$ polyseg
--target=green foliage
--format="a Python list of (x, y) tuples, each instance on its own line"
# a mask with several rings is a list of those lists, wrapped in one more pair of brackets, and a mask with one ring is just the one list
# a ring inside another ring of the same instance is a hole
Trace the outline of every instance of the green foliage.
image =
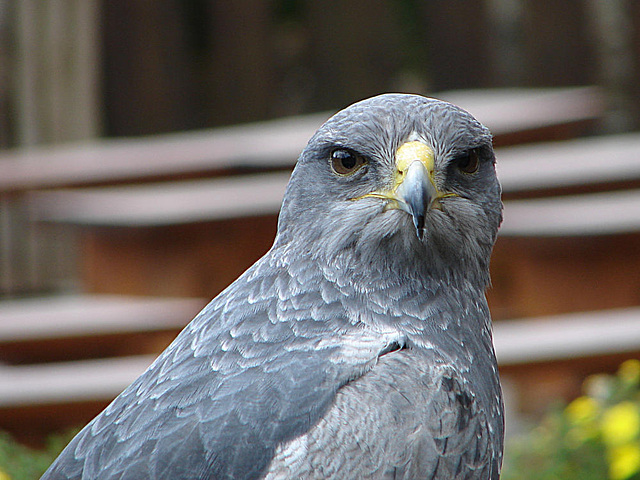
[(616, 375), (599, 375), (591, 377), (584, 383), (584, 395), (576, 399), (564, 408), (556, 408), (547, 415), (538, 426), (528, 433), (509, 440), (507, 444), (502, 480), (509, 480), (640, 480), (640, 361), (632, 360), (623, 363)]
[(10, 435), (5, 432), (0, 432), (0, 480), (37, 480), (44, 472), (70, 440), (78, 432), (77, 428), (63, 434), (53, 436), (48, 439), (44, 449), (38, 450), (27, 447), (15, 441)]

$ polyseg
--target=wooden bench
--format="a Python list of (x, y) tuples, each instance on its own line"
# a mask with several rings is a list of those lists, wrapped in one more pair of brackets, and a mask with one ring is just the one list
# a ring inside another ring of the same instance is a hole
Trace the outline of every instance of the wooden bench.
[[(199, 177), (287, 169), (326, 114), (206, 132), (178, 134), (143, 140), (113, 140), (85, 146), (61, 147), (49, 153), (44, 151), (14, 152), (0, 155), (0, 191), (11, 196), (24, 191), (50, 187), (115, 184), (180, 178), (183, 182), (30, 193), (28, 207), (36, 218), (50, 225), (73, 225), (80, 228), (83, 236), (83, 276), (89, 291), (140, 294), (213, 296), (270, 247), (275, 231), (276, 216), (288, 174), (274, 173), (254, 177), (247, 175), (216, 180), (195, 180)], [(86, 422), (153, 361), (147, 354), (161, 349), (204, 303), (190, 304), (191, 315), (163, 317), (172, 309), (140, 303), (130, 317), (123, 313), (100, 319), (109, 309), (105, 298), (85, 297), (89, 304), (73, 313), (71, 309), (56, 317), (56, 309), (52, 307), (46, 324), (31, 324), (18, 316), (3, 325), (0, 314), (0, 360), (14, 363), (0, 367), (0, 426), (14, 431), (39, 434)], [(466, 107), (492, 128), (498, 145), (545, 139), (569, 138), (585, 132), (604, 111), (598, 91), (587, 88), (550, 91), (485, 92), (483, 100), (470, 107), (461, 97), (449, 99)], [(73, 360), (43, 365), (32, 362)], [(83, 330), (84, 320), (92, 318), (90, 328)], [(144, 314), (157, 312), (149, 324)], [(18, 321), (26, 328), (14, 328)]]

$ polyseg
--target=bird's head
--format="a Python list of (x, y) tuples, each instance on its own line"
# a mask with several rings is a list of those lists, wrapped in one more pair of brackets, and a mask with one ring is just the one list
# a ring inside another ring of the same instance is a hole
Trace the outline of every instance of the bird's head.
[(318, 130), (300, 156), (288, 187), (280, 217), (277, 243), (299, 244), (303, 254), (329, 259), (347, 253), (353, 261), (362, 264), (377, 262), (377, 268), (403, 269), (416, 265), (425, 266), (432, 274), (442, 269), (448, 276), (452, 271), (471, 272), (479, 283), (487, 284), (489, 256), (501, 221), (502, 207), (490, 132), (467, 112), (448, 103), (416, 95), (385, 94), (359, 102), (337, 113)]

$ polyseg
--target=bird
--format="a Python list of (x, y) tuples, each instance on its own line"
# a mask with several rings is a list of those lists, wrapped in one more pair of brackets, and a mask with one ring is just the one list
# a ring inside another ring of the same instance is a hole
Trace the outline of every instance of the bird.
[(504, 443), (504, 411), (486, 291), (490, 283), (489, 261), (502, 219), (501, 189), (496, 173), (491, 132), (465, 110), (447, 102), (414, 94), (387, 93), (361, 100), (336, 113), (317, 130), (299, 156), (285, 191), (274, 242), (268, 252), (211, 301), (141, 375), (71, 441), (41, 478), (46, 479), (394, 479), (499, 479)]

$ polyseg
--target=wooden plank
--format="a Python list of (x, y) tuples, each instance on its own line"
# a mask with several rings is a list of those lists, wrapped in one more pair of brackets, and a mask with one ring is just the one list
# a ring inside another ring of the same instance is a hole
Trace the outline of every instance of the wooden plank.
[(545, 128), (596, 120), (603, 115), (605, 108), (604, 95), (595, 87), (574, 87), (570, 88), (550, 89), (501, 88), (497, 89), (451, 91), (433, 95), (462, 107), (471, 113), (491, 130), (497, 144), (511, 143), (502, 141), (501, 137), (516, 133), (535, 132)]
[(503, 237), (563, 237), (593, 235), (614, 235), (640, 231), (640, 190), (605, 192), (572, 196), (510, 201), (504, 204), (504, 221), (498, 234)]
[[(219, 129), (160, 135), (146, 138), (108, 140), (43, 149), (14, 150), (0, 153), (0, 192), (12, 192), (41, 188), (131, 182), (145, 180), (220, 174), (226, 171), (278, 169), (290, 168), (316, 129), (331, 114), (321, 113), (311, 115)], [(602, 95), (592, 86), (558, 90), (529, 90), (525, 89), (455, 92), (442, 92), (438, 97), (460, 104), (492, 129), (497, 143), (510, 144), (519, 140), (506, 138), (513, 134), (533, 133), (536, 141), (558, 137), (558, 127), (597, 119), (603, 112)], [(539, 132), (551, 127), (552, 133)]]
[(585, 312), (554, 316), (517, 320), (505, 320), (494, 323), (494, 340), (498, 361), (501, 366), (511, 366), (623, 353), (628, 352), (635, 353), (640, 352), (640, 308), (634, 307), (625, 309)]
[(0, 302), (0, 361), (9, 364), (28, 364), (158, 353), (164, 349), (205, 304), (204, 300), (192, 298), (151, 298), (99, 295), (75, 295), (69, 296)]
[(196, 180), (137, 186), (105, 187), (90, 189), (30, 193), (30, 202), (33, 207), (37, 220), (93, 226), (146, 227), (188, 224), (264, 215), (275, 215), (279, 210), (290, 173), (272, 173), (207, 180)]
[(272, 168), (290, 168), (313, 132), (327, 118), (328, 114), (319, 114), (298, 118), (290, 118), (255, 124), (213, 130), (161, 135), (140, 139), (118, 139), (49, 148), (10, 151), (0, 154), (0, 192), (16, 191), (59, 186), (114, 183), (139, 180), (205, 174), (215, 174), (225, 170), (262, 170)]
[(494, 341), (500, 368), (501, 381), (509, 394), (506, 400), (512, 409), (523, 414), (537, 416), (548, 410), (549, 406), (563, 400), (568, 401), (580, 395), (584, 380), (590, 375), (615, 372), (623, 361), (640, 356), (640, 308), (635, 306), (623, 309), (595, 311), (545, 317), (494, 322)]
[(508, 198), (516, 196), (531, 195), (535, 193), (547, 195), (558, 190), (565, 192), (575, 190), (609, 189), (619, 184), (627, 188), (640, 186), (640, 135), (636, 133), (576, 139), (558, 143), (549, 143), (503, 148), (497, 150), (497, 172), (503, 187), (503, 195)]
[(37, 340), (91, 336), (102, 334), (133, 332), (144, 332), (181, 329), (205, 306), (205, 300), (186, 298), (151, 298), (108, 295), (71, 295), (45, 298), (18, 300), (9, 300), (0, 302), (0, 352), (4, 344)]
[(8, 366), (0, 365), (0, 408), (31, 405), (63, 403), (111, 399), (117, 395), (142, 373), (154, 360), (156, 356), (134, 356), (118, 358), (69, 362), (55, 364)]
[(584, 380), (590, 375), (616, 371), (622, 361), (640, 356), (640, 308), (636, 306), (622, 309), (593, 311), (527, 319), (494, 321), (494, 341), (500, 369), (501, 380), (506, 397), (505, 401), (513, 411), (536, 416), (548, 410), (549, 406), (563, 400), (569, 401), (580, 394)]

